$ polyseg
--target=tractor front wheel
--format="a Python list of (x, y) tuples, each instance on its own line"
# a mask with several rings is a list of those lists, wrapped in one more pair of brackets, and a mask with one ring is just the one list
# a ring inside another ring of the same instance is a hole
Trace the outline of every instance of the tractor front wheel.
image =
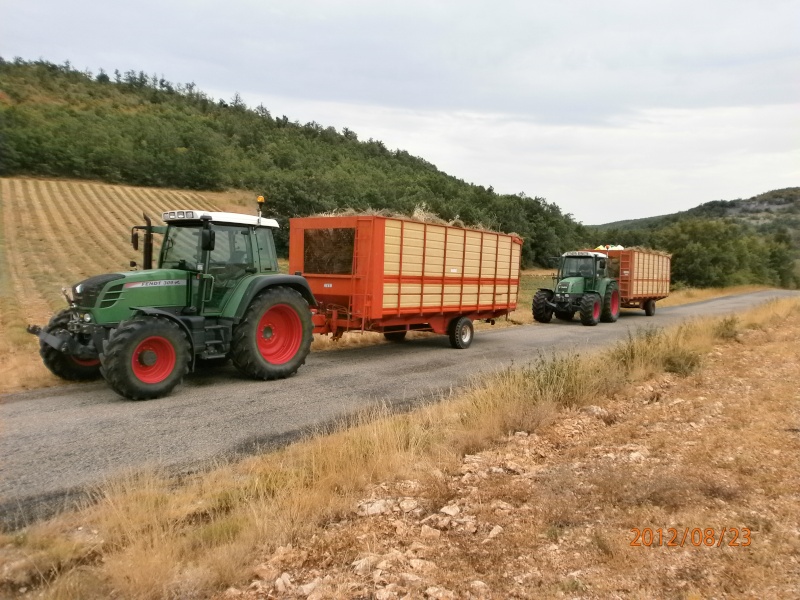
[(133, 400), (144, 400), (166, 396), (177, 386), (188, 371), (189, 359), (189, 345), (186, 335), (178, 324), (168, 319), (145, 315), (141, 315), (127, 321), (123, 321), (110, 337), (101, 356), (103, 374), (111, 388), (123, 397)]
[(535, 293), (532, 304), (532, 313), (535, 320), (542, 323), (549, 323), (553, 315), (553, 310), (548, 303), (553, 298), (553, 291), (541, 289)]
[(588, 326), (596, 326), (600, 320), (601, 312), (601, 304), (600, 297), (596, 294), (585, 294), (581, 301), (580, 310), (580, 318), (583, 325)]
[[(40, 355), (46, 367), (57, 376), (63, 379), (71, 381), (86, 381), (100, 378), (100, 361), (96, 359), (82, 359), (59, 351), (48, 344), (40, 341)], [(67, 308), (55, 314), (44, 328), (45, 332), (58, 337), (61, 332), (68, 335), (67, 326), (70, 320), (70, 312)]]
[(303, 365), (310, 350), (313, 334), (313, 325), (308, 304), (298, 291), (287, 287), (276, 287), (267, 289), (252, 301), (239, 325), (234, 329), (232, 337), (231, 354), (234, 366), (242, 373), (256, 379), (269, 380), (290, 377)]
[(618, 319), (620, 311), (620, 298), (619, 291), (616, 284), (609, 284), (606, 289), (601, 316), (601, 321), (606, 322), (616, 322)]

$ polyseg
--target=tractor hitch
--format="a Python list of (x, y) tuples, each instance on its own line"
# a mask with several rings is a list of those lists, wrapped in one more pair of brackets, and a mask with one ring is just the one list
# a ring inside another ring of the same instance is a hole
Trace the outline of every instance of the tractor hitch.
[(39, 325), (28, 325), (26, 328), (27, 332), (37, 336), (41, 342), (49, 346), (62, 353), (68, 354), (80, 359), (92, 359), (97, 358), (97, 352), (93, 347), (84, 345), (66, 332), (62, 330), (62, 335), (58, 336), (50, 333), (44, 330)]
[(67, 352), (70, 348), (70, 339), (63, 339), (65, 338), (55, 336), (45, 331), (39, 325), (28, 325), (26, 329), (28, 333), (35, 335), (40, 339), (40, 341), (48, 345), (61, 352)]

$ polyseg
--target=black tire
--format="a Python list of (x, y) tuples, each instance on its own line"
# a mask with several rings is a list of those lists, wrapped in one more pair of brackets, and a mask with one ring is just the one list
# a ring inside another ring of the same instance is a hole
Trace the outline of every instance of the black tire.
[(582, 297), (580, 308), (580, 315), (581, 323), (586, 326), (593, 326), (597, 325), (600, 319), (601, 311), (601, 303), (599, 295), (595, 294), (587, 294)]
[(470, 346), (474, 338), (474, 328), (470, 319), (462, 316), (452, 320), (448, 328), (448, 333), (451, 346), (456, 349), (465, 349)]
[[(99, 359), (83, 360), (59, 351), (48, 344), (40, 341), (40, 355), (46, 367), (54, 374), (62, 379), (72, 381), (87, 381), (97, 379), (101, 376)], [(60, 333), (68, 335), (67, 326), (70, 320), (70, 313), (69, 309), (63, 309), (53, 316), (43, 330), (48, 333), (58, 337)], [(90, 340), (82, 340), (86, 344)]]
[(554, 314), (556, 318), (562, 321), (569, 322), (573, 320), (574, 316), (574, 311), (555, 311)]
[(613, 283), (609, 283), (605, 292), (600, 321), (605, 322), (612, 323), (617, 321), (620, 313), (620, 297), (617, 285)]
[(646, 316), (653, 316), (656, 311), (656, 301), (653, 299), (649, 299), (644, 302), (643, 307)]
[(180, 325), (169, 319), (145, 315), (139, 315), (127, 321), (123, 321), (112, 334), (104, 347), (104, 352), (101, 356), (102, 372), (110, 387), (121, 396), (133, 400), (146, 400), (169, 395), (188, 371), (190, 355), (188, 338)]
[(406, 338), (407, 332), (408, 331), (405, 330), (401, 331), (396, 331), (384, 332), (384, 336), (387, 341), (395, 343), (403, 342)]
[(548, 323), (551, 321), (553, 314), (553, 310), (547, 303), (553, 298), (553, 292), (549, 290), (540, 289), (534, 295), (532, 303), (532, 313), (535, 320), (542, 323)]
[(308, 304), (299, 292), (287, 287), (274, 287), (266, 290), (253, 299), (240, 322), (232, 332), (231, 356), (234, 366), (242, 373), (255, 379), (272, 380), (291, 376), (303, 365), (310, 350), (313, 336), (313, 325)]

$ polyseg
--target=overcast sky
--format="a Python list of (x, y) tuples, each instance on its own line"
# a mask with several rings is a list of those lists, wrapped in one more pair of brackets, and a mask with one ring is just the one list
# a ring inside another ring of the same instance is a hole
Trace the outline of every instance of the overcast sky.
[(344, 0), (275, 2), (267, 0), (141, 0), (123, 3), (106, 0), (0, 0), (0, 56), (71, 63), (78, 69), (141, 70), (180, 83), (192, 82), (214, 98), (230, 99), (237, 91), (251, 108), (262, 103), (276, 116), (355, 130), (363, 141), (371, 137), (424, 158), (451, 175), (502, 192), (544, 197), (586, 224), (676, 212), (711, 200), (745, 198), (779, 187), (800, 186), (800, 0), (707, 0), (647, 2), (640, 0), (416, 1)]

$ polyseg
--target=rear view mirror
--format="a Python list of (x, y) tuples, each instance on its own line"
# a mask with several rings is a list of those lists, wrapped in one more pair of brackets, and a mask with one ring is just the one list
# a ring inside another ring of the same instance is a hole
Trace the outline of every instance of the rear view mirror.
[(139, 243), (139, 235), (137, 231), (133, 231), (131, 235), (131, 242), (133, 249), (138, 251)]
[(213, 251), (215, 247), (215, 231), (210, 229), (203, 229), (201, 234), (202, 236), (201, 242), (201, 246), (203, 251)]

